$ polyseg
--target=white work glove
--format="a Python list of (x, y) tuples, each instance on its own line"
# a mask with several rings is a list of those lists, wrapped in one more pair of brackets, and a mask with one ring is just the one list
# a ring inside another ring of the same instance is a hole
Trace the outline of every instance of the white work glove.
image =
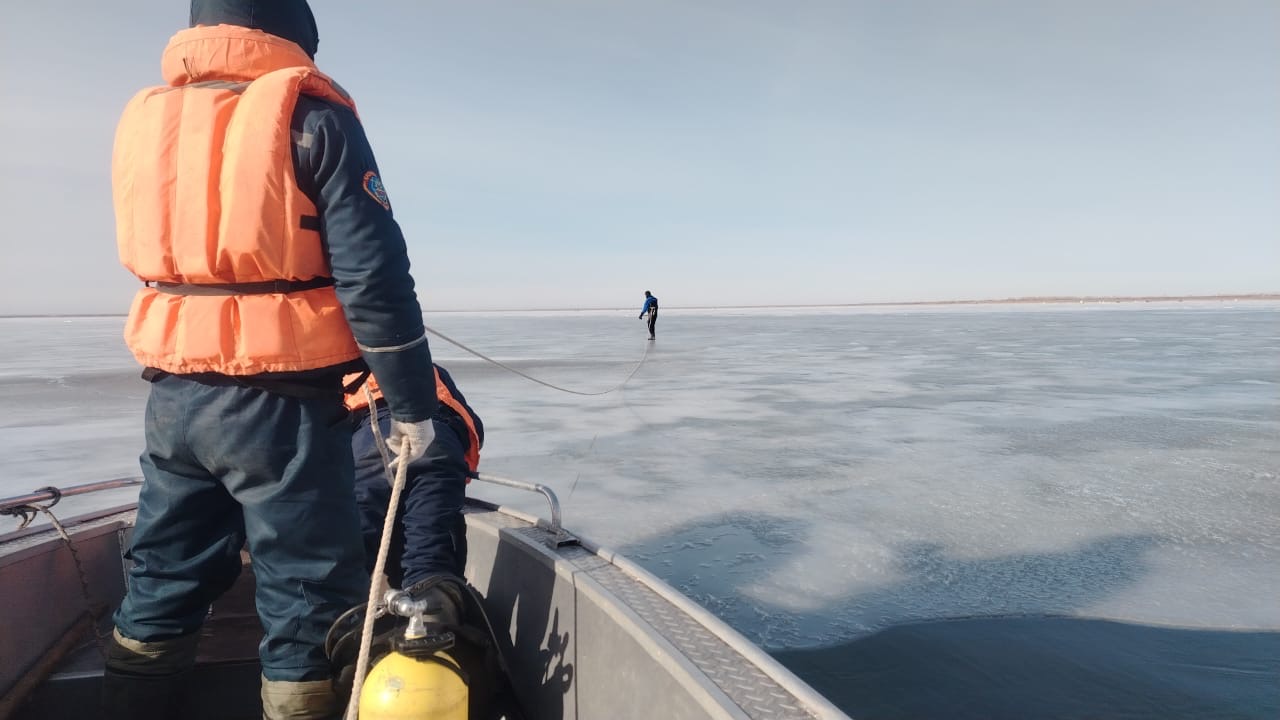
[(428, 446), (435, 437), (433, 421), (429, 419), (419, 422), (407, 422), (391, 419), (391, 434), (388, 440), (389, 449), (395, 456), (392, 471), (398, 473), (399, 463), (404, 462), (410, 463), (424, 456)]

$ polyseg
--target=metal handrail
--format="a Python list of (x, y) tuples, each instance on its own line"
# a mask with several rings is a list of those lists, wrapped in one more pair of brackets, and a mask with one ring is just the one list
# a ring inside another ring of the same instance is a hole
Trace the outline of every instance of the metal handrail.
[[(41, 488), (23, 495), (0, 499), (0, 514), (14, 514), (8, 511), (31, 506), (36, 503), (56, 503), (62, 498), (88, 494), (102, 491), (142, 485), (142, 478), (120, 478), (72, 486), (64, 489), (52, 487)], [(561, 511), (557, 496), (552, 489), (542, 484), (526, 482), (487, 474), (475, 473), (472, 478), (489, 483), (541, 494), (549, 502), (551, 513), (548, 530), (554, 535), (557, 544), (575, 543), (576, 539), (561, 526)]]
[(557, 496), (552, 489), (542, 484), (532, 483), (491, 475), (487, 473), (474, 473), (470, 475), (474, 479), (498, 485), (542, 494), (549, 503), (551, 511), (551, 519), (549, 523), (539, 520), (537, 524), (542, 525), (553, 534), (553, 545), (558, 546), (568, 544), (575, 544), (578, 540), (572, 535), (564, 530), (561, 524), (561, 511)]
[(87, 494), (95, 492), (142, 485), (142, 478), (121, 478), (78, 485), (62, 489), (50, 487), (39, 489), (23, 495), (0, 499), (0, 512), (34, 504), (58, 500), (62, 498)]

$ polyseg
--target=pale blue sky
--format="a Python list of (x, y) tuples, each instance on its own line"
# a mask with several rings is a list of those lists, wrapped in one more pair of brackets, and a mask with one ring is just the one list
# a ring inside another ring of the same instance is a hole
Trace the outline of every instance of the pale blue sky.
[[(317, 62), (356, 97), (412, 255), (422, 305), (430, 309), (638, 306), (649, 288), (668, 306), (918, 300), (1058, 294), (1193, 294), (1280, 291), (1280, 3), (1270, 0), (789, 2), (754, 0), (351, 2), (312, 1), (322, 37)], [(159, 82), (159, 52), (188, 16), (185, 2), (71, 0), (9, 7), (0, 34), (0, 214), (3, 218), (0, 312), (126, 312), (136, 281), (117, 265), (109, 184), (110, 147), (118, 113), (135, 89)]]

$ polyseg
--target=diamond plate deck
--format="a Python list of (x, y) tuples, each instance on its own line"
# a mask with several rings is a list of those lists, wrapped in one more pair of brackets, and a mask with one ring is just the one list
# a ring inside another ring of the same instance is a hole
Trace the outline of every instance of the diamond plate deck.
[[(592, 578), (634, 612), (684, 655), (750, 717), (783, 720), (810, 720), (819, 716), (808, 711), (796, 697), (744, 656), (699, 622), (654, 591), (604, 558), (581, 546), (566, 546), (555, 550), (558, 556)], [(501, 512), (480, 511), (484, 521), (507, 530), (531, 543), (545, 547), (549, 533)]]

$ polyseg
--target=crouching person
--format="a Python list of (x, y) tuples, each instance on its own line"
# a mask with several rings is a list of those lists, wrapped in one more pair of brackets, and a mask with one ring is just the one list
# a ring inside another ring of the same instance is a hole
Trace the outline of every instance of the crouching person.
[[(439, 405), (431, 420), (435, 431), (422, 457), (410, 463), (395, 522), (385, 572), (390, 586), (410, 591), (437, 574), (463, 577), (467, 549), (462, 511), (469, 476), (477, 470), (483, 439), (483, 424), (445, 369), (435, 364), (435, 383)], [(391, 417), (374, 378), (370, 376), (363, 387), (347, 395), (347, 405), (353, 414), (352, 450), (355, 460), (355, 492), (359, 509), (368, 573), (373, 571), (391, 495), (390, 479), (372, 427), (376, 421), (383, 437), (389, 437)]]
[[(434, 433), (423, 456), (410, 462), (396, 515), (384, 570), (390, 587), (400, 589), (425, 606), (426, 644), (435, 649), (433, 638), (448, 632), (453, 638), (444, 650), (458, 665), (469, 689), (470, 718), (521, 717), (510, 688), (499, 642), (485, 616), (481, 597), (463, 578), (467, 547), (462, 509), (469, 477), (476, 472), (484, 436), (483, 424), (446, 371), (438, 365), (434, 367), (438, 407), (432, 418)], [(386, 438), (390, 419), (375, 378), (370, 377), (364, 386), (346, 395), (352, 414), (352, 448), (355, 459), (355, 492), (359, 510), (368, 572), (372, 575), (390, 502), (391, 482), (373, 423)], [(363, 603), (352, 608), (334, 624), (325, 643), (342, 698), (351, 691), (365, 610)], [(404, 644), (405, 619), (385, 614), (375, 622), (370, 667), (393, 651), (413, 657), (415, 649)]]

